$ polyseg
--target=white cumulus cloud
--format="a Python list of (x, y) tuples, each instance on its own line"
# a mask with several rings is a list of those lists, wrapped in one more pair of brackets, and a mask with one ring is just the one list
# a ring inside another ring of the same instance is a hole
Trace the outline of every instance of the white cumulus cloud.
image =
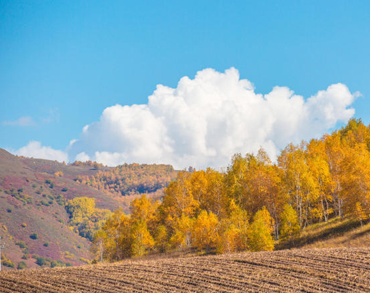
[(46, 146), (42, 146), (40, 142), (36, 141), (31, 141), (25, 146), (17, 150), (13, 151), (12, 152), (12, 153), (20, 156), (38, 158), (42, 159), (55, 160), (61, 162), (68, 162), (68, 154), (60, 150), (56, 150), (50, 147)]
[(354, 109), (350, 107), (358, 93), (352, 94), (345, 84), (334, 84), (306, 99), (286, 87), (274, 87), (272, 91), (265, 95), (256, 93), (251, 82), (240, 78), (238, 70), (231, 68), (222, 73), (211, 69), (200, 70), (193, 79), (182, 77), (175, 89), (160, 84), (149, 98), (147, 104), (127, 106), (117, 105), (105, 109), (98, 121), (84, 127), (79, 139), (69, 146), (70, 158), (89, 159), (113, 166), (127, 162), (148, 163), (169, 163), (181, 169), (191, 165), (197, 168), (212, 167), (224, 167), (228, 165), (233, 154), (238, 153), (256, 152), (262, 145), (273, 158), (290, 142), (298, 143), (303, 139), (318, 137), (335, 126), (339, 122), (347, 122), (354, 114)]

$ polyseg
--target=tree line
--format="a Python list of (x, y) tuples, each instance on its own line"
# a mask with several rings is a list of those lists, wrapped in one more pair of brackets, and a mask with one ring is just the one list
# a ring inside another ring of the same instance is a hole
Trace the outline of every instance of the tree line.
[[(170, 181), (176, 177), (177, 172), (169, 165), (155, 165), (139, 164), (133, 163), (135, 164), (125, 164), (114, 168), (110, 168), (107, 170), (99, 170), (96, 174), (89, 176), (83, 175), (77, 176), (76, 181), (82, 184), (87, 185), (104, 192), (109, 195), (123, 196), (144, 193), (153, 193), (167, 186)], [(90, 162), (91, 166), (98, 163)], [(81, 162), (76, 162), (73, 164), (81, 164)]]
[(293, 241), (303, 228), (314, 223), (326, 221), (334, 217), (352, 217), (363, 223), (370, 215), (370, 126), (365, 126), (361, 120), (351, 119), (346, 126), (320, 138), (298, 144), (289, 144), (279, 155), (276, 162), (272, 162), (263, 148), (256, 154), (234, 155), (230, 164), (224, 173), (209, 168), (204, 170), (181, 171), (165, 190), (161, 201), (153, 202), (144, 195), (131, 203), (131, 215), (125, 215), (122, 210), (116, 210), (94, 237), (92, 250), (101, 259), (112, 261), (130, 257), (141, 256), (148, 253), (187, 249), (192, 249), (209, 253), (225, 253), (239, 251), (273, 250), (275, 240)]

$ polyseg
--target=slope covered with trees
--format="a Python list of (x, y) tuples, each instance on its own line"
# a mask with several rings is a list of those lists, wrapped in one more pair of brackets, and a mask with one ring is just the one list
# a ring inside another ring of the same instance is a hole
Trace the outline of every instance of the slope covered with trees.
[[(90, 186), (107, 194), (108, 195), (120, 197), (130, 195), (136, 195), (145, 193), (150, 197), (159, 198), (162, 194), (163, 190), (171, 180), (175, 178), (177, 173), (171, 165), (165, 165), (131, 164), (126, 164), (118, 166), (114, 168), (104, 169), (103, 166), (96, 163), (92, 165), (97, 169), (101, 168), (104, 170), (99, 170), (96, 174), (77, 176), (76, 181), (85, 185)], [(86, 163), (76, 162), (72, 165), (77, 165), (86, 164)]]
[[(4, 150), (0, 149), (0, 235), (5, 242), (5, 247), (2, 251), (2, 258), (5, 269), (48, 267), (85, 264), (91, 260), (91, 255), (89, 251), (91, 241), (95, 232), (100, 229), (112, 212), (120, 207), (127, 212), (131, 200), (140, 195), (140, 190), (134, 186), (134, 182), (128, 181), (125, 186), (133, 192), (125, 196), (105, 192), (84, 184), (77, 183), (78, 177), (91, 177), (103, 172), (108, 173), (114, 169), (93, 162), (77, 163), (70, 165), (53, 161), (20, 157), (14, 156)], [(131, 171), (131, 177), (149, 177), (149, 171), (156, 175), (156, 166), (146, 166), (140, 171), (141, 165), (137, 165), (135, 170)], [(118, 185), (126, 178), (123, 174), (120, 179), (114, 182)], [(158, 181), (166, 185), (165, 179), (159, 177)], [(173, 170), (171, 166), (165, 168)], [(141, 174), (134, 175), (136, 171)]]
[(351, 120), (345, 127), (328, 135), (298, 145), (290, 144), (280, 153), (276, 163), (272, 162), (262, 148), (257, 155), (249, 154), (243, 156), (236, 153), (226, 172), (222, 173), (211, 169), (190, 172), (180, 171), (177, 177), (164, 191), (162, 202), (154, 202), (144, 196), (132, 202), (130, 217), (118, 210), (95, 236), (93, 250), (98, 255), (107, 260), (119, 260), (126, 257), (143, 255), (148, 253), (190, 249), (208, 253), (213, 252), (217, 253), (243, 251), (273, 250), (276, 241), (293, 243), (303, 229), (315, 223), (325, 222), (335, 217), (355, 219), (361, 223), (370, 217), (370, 127), (365, 125), (359, 120)]

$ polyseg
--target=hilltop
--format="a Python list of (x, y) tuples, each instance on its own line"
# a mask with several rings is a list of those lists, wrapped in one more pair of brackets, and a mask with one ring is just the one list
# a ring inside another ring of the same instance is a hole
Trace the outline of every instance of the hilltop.
[(0, 281), (2, 292), (63, 292), (213, 292), (349, 292), (370, 292), (370, 248), (353, 249), (336, 249), (290, 250), (271, 252), (239, 253), (214, 256), (152, 260), (127, 260), (120, 263), (84, 266), (73, 268), (62, 268), (6, 272), (0, 273)]
[[(141, 168), (140, 175), (149, 177), (157, 169), (167, 169), (166, 178), (158, 177), (161, 184), (157, 184), (157, 188), (146, 189), (126, 184), (126, 188), (130, 188), (131, 193), (122, 195), (105, 189), (100, 191), (97, 186), (80, 182), (77, 178), (93, 178), (100, 174), (109, 174), (116, 169), (107, 167), (97, 164), (82, 163), (69, 165), (55, 161), (20, 157), (15, 156), (0, 148), (0, 234), (6, 242), (6, 247), (3, 251), (5, 264), (16, 267), (20, 262), (24, 262), (26, 267), (33, 268), (46, 264), (54, 266), (75, 265), (80, 265), (88, 262), (91, 258), (89, 250), (90, 244), (89, 239), (79, 236), (77, 229), (70, 225), (70, 216), (67, 212), (65, 206), (68, 201), (77, 198), (86, 197), (95, 200), (96, 211), (113, 211), (121, 207), (125, 212), (129, 212), (129, 202), (144, 192), (148, 192), (149, 197), (159, 198), (163, 189), (176, 174), (171, 166), (140, 165), (136, 164), (132, 173), (139, 173), (136, 169)], [(113, 183), (111, 181), (111, 187), (119, 186), (125, 178), (125, 173)], [(150, 167), (152, 169), (151, 173), (146, 170)], [(126, 165), (129, 170), (131, 165)]]

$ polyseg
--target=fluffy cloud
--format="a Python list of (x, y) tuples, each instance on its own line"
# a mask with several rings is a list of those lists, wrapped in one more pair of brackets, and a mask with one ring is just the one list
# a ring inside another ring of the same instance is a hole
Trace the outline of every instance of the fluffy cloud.
[(28, 157), (38, 158), (42, 159), (55, 160), (61, 162), (68, 162), (68, 154), (62, 151), (53, 149), (53, 148), (45, 146), (42, 146), (40, 142), (35, 141), (31, 141), (28, 145), (17, 150), (12, 152), (13, 153), (17, 155)]
[(194, 79), (183, 76), (175, 89), (160, 84), (149, 98), (147, 104), (127, 106), (116, 105), (105, 109), (98, 121), (84, 127), (79, 139), (69, 147), (70, 158), (87, 158), (109, 165), (121, 164), (125, 162), (152, 163), (169, 163), (180, 169), (191, 165), (198, 168), (208, 167), (224, 167), (229, 164), (231, 156), (236, 153), (256, 152), (262, 145), (273, 158), (289, 143), (320, 136), (339, 122), (347, 122), (354, 114), (354, 109), (349, 108), (356, 96), (344, 84), (334, 84), (305, 100), (302, 96), (296, 95), (288, 87), (274, 87), (272, 91), (265, 95), (255, 93), (252, 82), (240, 78), (238, 70), (231, 68), (223, 73), (208, 68), (197, 73)]

